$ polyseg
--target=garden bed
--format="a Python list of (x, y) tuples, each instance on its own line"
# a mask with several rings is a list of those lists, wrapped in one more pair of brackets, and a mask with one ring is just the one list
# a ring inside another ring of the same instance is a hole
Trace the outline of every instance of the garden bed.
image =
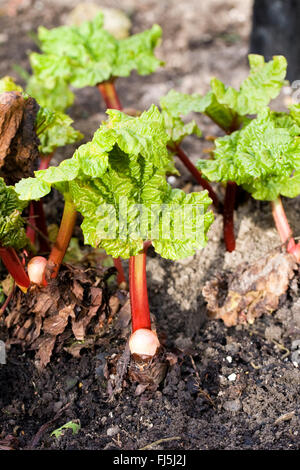
[[(166, 261), (150, 250), (147, 269), (150, 308), (167, 350), (171, 353), (166, 378), (156, 391), (142, 391), (125, 378), (121, 393), (112, 395), (108, 382), (113, 363), (124, 351), (127, 330), (116, 317), (99, 342), (88, 349), (82, 349), (80, 358), (75, 358), (62, 349), (54, 352), (50, 363), (41, 373), (36, 370), (33, 351), (24, 351), (18, 346), (12, 346), (7, 355), (7, 364), (0, 367), (0, 445), (14, 448), (59, 449), (140, 449), (145, 447), (153, 449), (299, 449), (299, 424), (300, 360), (296, 350), (300, 334), (299, 272), (295, 272), (286, 295), (282, 297), (275, 313), (258, 318), (254, 324), (226, 328), (221, 320), (208, 320), (202, 292), (203, 284), (221, 272), (233, 271), (243, 262), (252, 263), (280, 244), (268, 204), (248, 199), (235, 211), (236, 251), (226, 254), (222, 238), (222, 216), (217, 214), (209, 233), (209, 244), (193, 257), (180, 261)], [(227, 83), (237, 86), (247, 73), (246, 57), (249, 20), (236, 2), (223, 2), (224, 10), (220, 12), (220, 2), (212, 2), (209, 10), (199, 13), (199, 22), (193, 17), (192, 28), (187, 25), (190, 17), (175, 1), (172, 9), (163, 2), (137, 2), (127, 0), (123, 7), (131, 12), (135, 33), (159, 21), (165, 34), (159, 55), (167, 62), (166, 68), (146, 78), (134, 75), (128, 84), (121, 80), (118, 88), (124, 106), (146, 108), (173, 87), (185, 92), (205, 92), (211, 75), (220, 76)], [(59, 18), (68, 13), (67, 2), (25, 2), (16, 18), (0, 17), (3, 27), (0, 75), (11, 73), (14, 62), (27, 67), (26, 50), (34, 47), (31, 39), (23, 34), (36, 29), (41, 22), (47, 27), (56, 26)], [(71, 114), (78, 128), (88, 140), (104, 118), (104, 107), (95, 89), (87, 88), (78, 92)], [(295, 236), (300, 234), (300, 202), (299, 198), (283, 201)], [(208, 142), (188, 138), (184, 144), (195, 163)], [(75, 436), (70, 429), (57, 439), (49, 434), (70, 420), (80, 423), (81, 429)], [(173, 185), (190, 190), (201, 190), (198, 186), (190, 184), (190, 176), (180, 164), (181, 177), (173, 181)], [(217, 135), (217, 128), (205, 118), (198, 119), (200, 128), (207, 134)], [(57, 223), (61, 214), (57, 202), (49, 202), (45, 210)], [(56, 162), (73, 154), (71, 145), (65, 153), (60, 149), (55, 156)], [(208, 22), (213, 11), (219, 11), (218, 24)], [(0, 339), (6, 340), (4, 329), (0, 334)], [(234, 66), (236, 73), (232, 80), (231, 71)], [(236, 5), (231, 11), (228, 3)], [(191, 8), (200, 2), (191, 2)]]

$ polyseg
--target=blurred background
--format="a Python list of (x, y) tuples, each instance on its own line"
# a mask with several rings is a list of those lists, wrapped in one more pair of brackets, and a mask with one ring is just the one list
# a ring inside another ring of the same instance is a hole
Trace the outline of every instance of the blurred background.
[[(147, 108), (151, 103), (157, 103), (160, 97), (172, 88), (189, 93), (204, 93), (208, 90), (211, 77), (216, 76), (228, 85), (238, 87), (248, 73), (247, 55), (249, 51), (263, 54), (269, 60), (273, 54), (284, 54), (289, 62), (288, 77), (291, 82), (300, 79), (299, 61), (300, 53), (300, 0), (187, 0), (179, 2), (178, 0), (95, 0), (91, 1), (69, 0), (0, 0), (0, 76), (9, 74), (18, 79), (16, 65), (30, 71), (27, 55), (31, 50), (38, 50), (35, 41), (38, 26), (43, 25), (49, 28), (63, 24), (77, 23), (85, 19), (91, 19), (100, 7), (117, 9), (123, 12), (122, 20), (124, 29), (136, 33), (150, 27), (156, 22), (163, 28), (163, 39), (157, 53), (165, 62), (165, 66), (150, 76), (142, 77), (132, 73), (132, 78), (118, 80), (117, 87), (125, 107)], [(96, 90), (87, 88), (76, 92), (76, 101), (71, 111), (72, 118), (82, 121), (79, 127), (87, 136), (93, 132), (99, 122), (99, 97)], [(110, 18), (110, 27), (113, 27), (114, 18)], [(285, 90), (286, 95), (293, 92)]]

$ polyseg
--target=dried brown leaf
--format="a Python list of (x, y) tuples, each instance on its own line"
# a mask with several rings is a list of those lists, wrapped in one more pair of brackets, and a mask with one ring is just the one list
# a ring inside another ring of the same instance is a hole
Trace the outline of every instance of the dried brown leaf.
[(278, 250), (274, 250), (266, 256), (260, 259), (251, 265), (244, 264), (240, 266), (238, 270), (229, 276), (225, 274), (206, 283), (202, 291), (203, 296), (207, 303), (207, 308), (211, 317), (216, 318), (221, 318), (224, 322), (226, 326), (233, 326), (237, 324), (246, 322), (253, 323), (255, 319), (265, 313), (271, 313), (278, 307), (280, 298), (287, 290), (290, 280), (294, 275), (294, 270), (296, 267), (296, 261), (293, 255), (287, 253), (283, 253)]
[(36, 355), (36, 365), (38, 369), (43, 369), (50, 361), (51, 356), (53, 351), (56, 339), (56, 336), (51, 336), (53, 335), (46, 334), (37, 339), (35, 343), (32, 345), (32, 349), (36, 349), (37, 350)]
[(44, 319), (43, 326), (43, 332), (56, 336), (62, 333), (65, 329), (68, 323), (68, 320), (71, 315), (74, 319), (74, 311), (75, 303), (65, 307), (59, 310), (58, 313), (48, 317)]
[(35, 121), (39, 106), (33, 98), (29, 97), (25, 100), (20, 92), (7, 92), (0, 95), (0, 176), (2, 176), (7, 184), (14, 184), (24, 177), (32, 176), (33, 172), (33, 166), (34, 162), (39, 156), (38, 148), (39, 142), (35, 132)]

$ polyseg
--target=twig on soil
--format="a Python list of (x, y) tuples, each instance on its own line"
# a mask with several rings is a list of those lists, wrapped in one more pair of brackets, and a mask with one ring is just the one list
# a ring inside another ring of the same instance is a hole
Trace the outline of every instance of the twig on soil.
[(197, 387), (200, 394), (204, 396), (209, 403), (214, 407), (212, 408), (216, 408), (216, 406), (214, 402), (208, 393), (204, 391), (201, 387), (201, 380), (195, 364), (193, 357), (190, 355), (189, 355), (193, 368), (195, 372), (196, 378), (195, 384)]
[(181, 440), (182, 438), (178, 436), (174, 437), (163, 438), (153, 442), (137, 450), (144, 450), (151, 449), (152, 447), (152, 446), (161, 444), (161, 443), (170, 441), (175, 440)]
[(42, 436), (48, 429), (62, 414), (70, 405), (72, 403), (67, 403), (64, 407), (59, 410), (51, 420), (47, 422), (43, 425), (40, 428), (33, 438), (29, 445), (24, 449), (29, 450), (30, 450), (36, 447), (38, 444)]
[(274, 423), (274, 425), (277, 425), (282, 422), (291, 420), (295, 414), (295, 411), (291, 411), (293, 412), (290, 412), (283, 414), (276, 419)]
[(286, 351), (284, 355), (282, 355), (282, 360), (283, 360), (291, 354), (291, 351), (282, 344), (273, 339), (271, 341), (281, 350)]
[(250, 364), (255, 370), (257, 370), (261, 369), (261, 366), (259, 365), (255, 365), (253, 361), (251, 361)]

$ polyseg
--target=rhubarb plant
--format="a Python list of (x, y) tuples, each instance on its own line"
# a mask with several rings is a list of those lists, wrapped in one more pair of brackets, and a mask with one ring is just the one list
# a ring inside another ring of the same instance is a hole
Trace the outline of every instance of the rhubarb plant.
[(30, 282), (22, 264), (16, 252), (26, 247), (29, 243), (24, 227), (24, 221), (21, 214), (27, 203), (19, 199), (13, 187), (8, 185), (7, 187), (2, 177), (0, 180), (0, 256), (4, 265), (13, 278), (17, 285), (24, 291), (28, 289)]
[[(251, 120), (251, 116), (256, 115), (269, 104), (270, 100), (276, 98), (285, 82), (286, 69), (287, 65), (286, 60), (283, 56), (274, 56), (272, 60), (266, 63), (261, 55), (249, 54), (250, 75), (242, 82), (239, 90), (226, 86), (219, 80), (213, 77), (210, 84), (211, 88), (206, 95), (194, 94), (190, 95), (171, 90), (166, 96), (161, 99), (161, 106), (164, 112), (166, 124), (169, 129), (170, 137), (174, 139), (176, 144), (173, 149), (177, 147), (177, 155), (183, 150), (177, 145), (187, 133), (200, 134), (193, 121), (184, 125), (180, 117), (192, 112), (201, 113), (206, 115), (222, 129), (226, 134), (230, 134), (248, 124)], [(233, 212), (235, 204), (236, 182), (227, 179), (223, 214), (224, 220), (224, 238), (227, 250), (232, 252), (235, 248), (235, 241), (233, 229)], [(186, 160), (183, 152), (181, 159)], [(212, 190), (209, 195), (214, 198)], [(202, 171), (199, 165), (197, 170)], [(198, 175), (198, 181), (205, 187), (200, 181)], [(219, 204), (215, 196), (216, 204)]]
[[(24, 179), (16, 185), (16, 190), (22, 200), (38, 199), (49, 193), (52, 187), (68, 195), (72, 204), (83, 216), (82, 228), (86, 244), (96, 247), (101, 247), (114, 257), (129, 258), (130, 289), (133, 333), (139, 332), (130, 343), (131, 352), (153, 356), (159, 343), (155, 334), (149, 333), (151, 326), (146, 283), (146, 250), (151, 243), (156, 252), (165, 258), (176, 260), (194, 254), (195, 250), (205, 246), (207, 239), (207, 232), (213, 220), (213, 213), (207, 210), (212, 201), (206, 191), (188, 194), (178, 189), (172, 189), (165, 179), (170, 160), (167, 148), (168, 138), (162, 116), (156, 107), (152, 106), (149, 110), (136, 117), (129, 116), (117, 110), (107, 110), (109, 118), (94, 134), (92, 141), (79, 147), (72, 158), (63, 162), (57, 167), (35, 172), (35, 178)], [(139, 337), (141, 330), (145, 349), (140, 347)], [(153, 347), (146, 348), (149, 341)]]
[[(39, 45), (42, 53), (30, 53), (30, 61), (34, 74), (39, 82), (49, 83), (49, 86), (53, 86), (54, 80), (59, 80), (64, 83), (79, 88), (90, 86), (98, 86), (106, 102), (116, 100), (113, 83), (115, 77), (128, 77), (132, 71), (136, 70), (139, 75), (146, 75), (152, 73), (163, 63), (155, 57), (154, 50), (160, 41), (161, 29), (157, 24), (150, 29), (123, 39), (117, 39), (103, 28), (103, 14), (99, 13), (92, 21), (85, 22), (78, 26), (62, 26), (49, 30), (44, 27), (39, 27), (38, 32)], [(107, 107), (115, 107), (109, 103)]]
[(279, 234), (283, 243), (288, 242), (288, 251), (293, 252), (300, 262), (300, 247), (291, 237), (292, 233), (285, 216), (280, 196), (284, 196), (292, 198), (300, 195), (300, 109), (299, 105), (291, 106), (290, 113), (276, 113), (267, 108), (259, 112), (258, 116), (246, 125), (242, 129), (224, 137), (216, 139), (215, 143), (214, 160), (199, 160), (197, 166), (209, 181), (222, 182), (233, 182), (242, 187), (257, 200), (270, 201), (272, 206), (272, 211)]

